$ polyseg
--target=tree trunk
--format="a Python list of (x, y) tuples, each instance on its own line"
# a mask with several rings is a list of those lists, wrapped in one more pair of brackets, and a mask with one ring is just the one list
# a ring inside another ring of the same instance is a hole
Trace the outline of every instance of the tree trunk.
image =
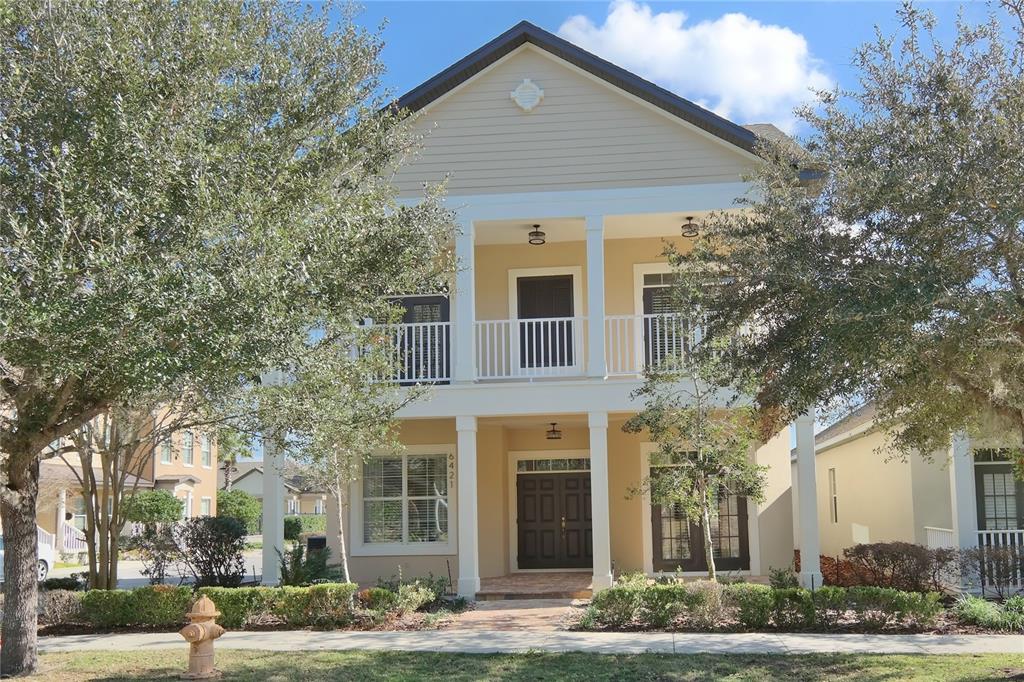
[(8, 462), (9, 481), (7, 494), (0, 496), (0, 513), (4, 542), (4, 567), (2, 637), (0, 652), (0, 675), (7, 676), (27, 675), (35, 671), (37, 664), (37, 623), (38, 555), (36, 513), (39, 473), (39, 460), (34, 452), (11, 452)]
[(710, 522), (711, 518), (711, 512), (710, 505), (712, 501), (707, 490), (704, 489), (701, 494), (702, 498), (702, 523), (705, 557), (708, 573), (708, 579), (711, 581), (717, 581), (717, 573), (715, 564)]
[(337, 516), (339, 549), (342, 571), (342, 576), (345, 582), (351, 582), (350, 577), (344, 529), (344, 520), (342, 490), (341, 481), (337, 481), (331, 492), (335, 500)]

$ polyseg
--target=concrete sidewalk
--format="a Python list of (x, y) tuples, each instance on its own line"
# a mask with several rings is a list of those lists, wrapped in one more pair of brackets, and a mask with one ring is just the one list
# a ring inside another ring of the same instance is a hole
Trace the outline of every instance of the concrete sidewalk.
[[(770, 654), (852, 653), (863, 654), (980, 654), (985, 653), (1024, 654), (1024, 635), (853, 635), (748, 633), (727, 634), (541, 632), (473, 630), (469, 631), (447, 630), (386, 632), (302, 631), (229, 632), (217, 641), (217, 648), (249, 649), (279, 651), (369, 650), (430, 651), (453, 653), (512, 653), (528, 651), (566, 652), (571, 651), (607, 654), (657, 653)], [(187, 645), (177, 633), (142, 633), (43, 637), (38, 640), (41, 652), (92, 650), (114, 651), (158, 649), (186, 649)]]

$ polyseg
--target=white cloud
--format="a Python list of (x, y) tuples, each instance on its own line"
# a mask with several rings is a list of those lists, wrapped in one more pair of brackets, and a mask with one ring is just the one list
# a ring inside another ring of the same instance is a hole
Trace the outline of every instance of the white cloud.
[(791, 112), (795, 106), (813, 99), (810, 89), (831, 88), (833, 81), (823, 70), (821, 62), (813, 57), (803, 36), (785, 27), (764, 24), (741, 13), (726, 14), (717, 19), (687, 25), (687, 15), (681, 11), (652, 12), (651, 6), (628, 0), (614, 0), (603, 25), (597, 26), (586, 16), (576, 15), (566, 20), (557, 32), (564, 38), (602, 57), (739, 123), (771, 122), (791, 133), (798, 123)]

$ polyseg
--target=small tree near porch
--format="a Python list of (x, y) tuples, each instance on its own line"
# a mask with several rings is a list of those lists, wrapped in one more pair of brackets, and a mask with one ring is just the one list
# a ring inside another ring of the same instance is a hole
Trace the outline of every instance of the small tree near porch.
[(658, 464), (657, 473), (647, 476), (633, 494), (649, 493), (653, 504), (678, 506), (689, 522), (701, 525), (708, 577), (712, 581), (717, 579), (711, 524), (718, 511), (721, 495), (739, 495), (755, 502), (763, 501), (766, 467), (758, 465), (749, 457), (758, 442), (754, 410), (747, 407), (721, 407), (720, 387), (710, 380), (711, 371), (694, 365), (684, 365), (679, 367), (665, 366), (647, 371), (643, 386), (634, 393), (634, 398), (643, 398), (646, 407), (622, 425), (626, 433), (647, 432), (658, 449), (651, 457), (652, 464)]

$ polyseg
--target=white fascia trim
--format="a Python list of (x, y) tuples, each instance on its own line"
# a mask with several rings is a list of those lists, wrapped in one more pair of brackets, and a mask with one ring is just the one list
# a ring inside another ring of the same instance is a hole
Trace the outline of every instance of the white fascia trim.
[[(457, 527), (458, 515), (455, 473), (456, 468), (455, 461), (456, 446), (452, 442), (442, 444), (414, 445), (405, 446), (400, 454), (446, 454), (448, 459), (448, 541), (443, 543), (400, 543), (386, 544), (364, 543), (362, 533), (362, 510), (363, 506), (361, 473), (349, 486), (349, 514), (351, 542), (350, 555), (356, 557), (389, 556), (453, 556), (457, 554)], [(375, 454), (385, 455), (394, 453), (380, 452)]]
[[(721, 183), (695, 183), (676, 185), (505, 193), (493, 194), (449, 195), (442, 200), (445, 207), (458, 213), (460, 221), (475, 221), (520, 219), (527, 215), (534, 219), (571, 218), (598, 214), (608, 216), (692, 211), (696, 212), (737, 209), (736, 200), (745, 197), (756, 198), (757, 194), (751, 182), (737, 181)], [(423, 201), (423, 196), (411, 196), (397, 199), (403, 205), (415, 205)]]
[(815, 448), (816, 454), (838, 446), (867, 434), (875, 429), (875, 420), (872, 419), (848, 431), (839, 434), (821, 443), (816, 443)]
[(530, 43), (524, 43), (499, 59), (482, 69), (415, 112), (416, 117), (422, 116), (443, 102), (449, 99), (461, 91), (489, 73), (506, 60), (519, 54), (530, 47)]

